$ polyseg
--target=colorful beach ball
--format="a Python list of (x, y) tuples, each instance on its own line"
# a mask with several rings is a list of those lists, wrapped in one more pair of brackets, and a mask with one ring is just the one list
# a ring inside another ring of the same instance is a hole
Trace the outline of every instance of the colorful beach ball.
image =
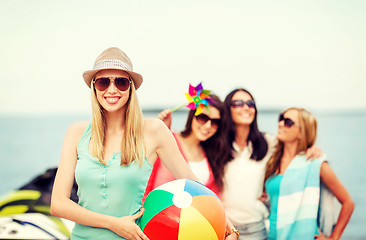
[(145, 211), (141, 219), (141, 228), (150, 240), (160, 240), (164, 239), (175, 240), (223, 240), (225, 235), (226, 226), (225, 213), (220, 200), (212, 191), (200, 183), (186, 179), (180, 179), (163, 184), (149, 193), (144, 203)]

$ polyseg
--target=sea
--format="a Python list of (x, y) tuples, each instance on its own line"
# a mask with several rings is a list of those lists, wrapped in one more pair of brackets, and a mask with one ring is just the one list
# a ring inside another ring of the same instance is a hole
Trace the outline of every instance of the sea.
[[(20, 187), (38, 175), (50, 168), (58, 167), (63, 139), (68, 128), (73, 122), (91, 120), (90, 114), (0, 114), (0, 197), (11, 191)], [(356, 207), (348, 225), (341, 239), (350, 240), (366, 240), (366, 190), (365, 186), (366, 182), (366, 158), (362, 155), (366, 148), (366, 110), (358, 110), (342, 111), (330, 110), (328, 111), (317, 111), (313, 112), (318, 121), (318, 137), (316, 143), (326, 155), (332, 168), (337, 176), (346, 187), (354, 200)], [(280, 110), (272, 109), (258, 111), (258, 124), (261, 131), (275, 135), (277, 131), (277, 121)], [(179, 131), (184, 128), (187, 115), (187, 110), (179, 110), (173, 113), (172, 131)], [(143, 117), (156, 117), (161, 109), (143, 109)]]

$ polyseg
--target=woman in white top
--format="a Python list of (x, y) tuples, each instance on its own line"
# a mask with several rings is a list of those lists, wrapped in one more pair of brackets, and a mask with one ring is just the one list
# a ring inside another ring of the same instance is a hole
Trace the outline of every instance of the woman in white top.
[[(224, 102), (230, 114), (228, 114), (231, 122), (231, 128), (228, 133), (228, 140), (232, 143), (233, 159), (225, 163), (224, 186), (221, 198), (226, 211), (227, 217), (239, 232), (241, 237), (245, 239), (267, 239), (267, 231), (264, 220), (268, 217), (268, 211), (261, 198), (263, 191), (263, 183), (265, 174), (266, 164), (274, 151), (276, 140), (273, 136), (260, 132), (257, 125), (257, 108), (253, 97), (250, 92), (244, 89), (235, 89), (227, 95)], [(308, 157), (314, 155), (319, 156), (321, 153), (320, 148), (314, 147), (307, 152)]]

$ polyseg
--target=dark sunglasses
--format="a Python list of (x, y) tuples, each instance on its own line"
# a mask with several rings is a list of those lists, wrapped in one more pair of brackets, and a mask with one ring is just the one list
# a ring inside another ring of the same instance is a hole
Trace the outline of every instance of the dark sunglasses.
[(244, 100), (234, 100), (232, 101), (231, 102), (231, 106), (235, 108), (243, 107), (246, 104), (249, 108), (253, 108), (255, 107), (255, 103), (254, 100), (242, 101)]
[[(100, 91), (105, 91), (110, 85), (112, 81), (111, 78), (105, 77), (100, 77), (102, 78), (97, 78), (97, 79), (93, 81), (93, 83), (96, 89)], [(116, 87), (118, 89), (121, 91), (125, 91), (130, 88), (131, 81), (130, 79), (123, 77), (115, 77), (114, 80), (113, 80)]]
[(294, 125), (295, 125), (295, 123), (292, 119), (288, 118), (285, 118), (283, 113), (282, 112), (279, 116), (278, 122), (284, 121), (284, 125), (285, 127), (290, 128)]
[(203, 125), (204, 124), (209, 121), (211, 121), (211, 126), (217, 128), (218, 128), (221, 122), (221, 119), (219, 118), (211, 118), (205, 114), (202, 113), (196, 116), (195, 117), (198, 122)]

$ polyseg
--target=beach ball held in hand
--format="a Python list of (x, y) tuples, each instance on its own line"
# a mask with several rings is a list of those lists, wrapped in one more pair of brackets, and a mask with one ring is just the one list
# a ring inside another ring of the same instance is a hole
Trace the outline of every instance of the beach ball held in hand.
[(149, 193), (144, 203), (145, 211), (141, 219), (141, 228), (150, 240), (159, 240), (163, 239), (176, 240), (192, 240), (196, 239), (203, 240), (223, 240), (225, 235), (226, 223), (224, 209), (219, 198), (209, 189), (200, 183), (186, 179), (180, 179), (163, 184)]

